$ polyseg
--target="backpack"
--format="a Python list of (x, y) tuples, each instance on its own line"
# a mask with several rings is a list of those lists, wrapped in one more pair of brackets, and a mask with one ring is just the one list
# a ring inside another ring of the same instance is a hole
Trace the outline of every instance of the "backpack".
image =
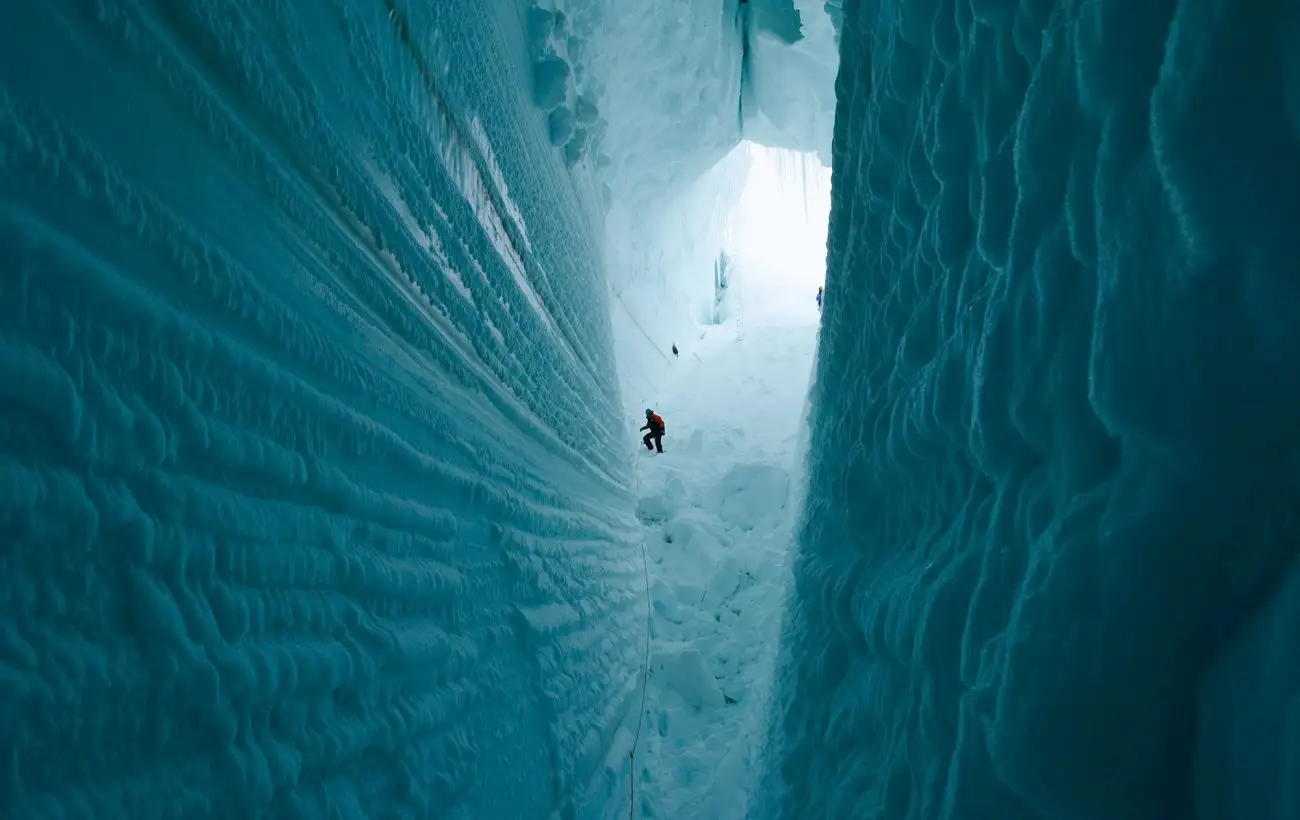
[(666, 428), (663, 419), (656, 413), (651, 415), (649, 420), (652, 426), (652, 429), (657, 429), (660, 433), (665, 432)]

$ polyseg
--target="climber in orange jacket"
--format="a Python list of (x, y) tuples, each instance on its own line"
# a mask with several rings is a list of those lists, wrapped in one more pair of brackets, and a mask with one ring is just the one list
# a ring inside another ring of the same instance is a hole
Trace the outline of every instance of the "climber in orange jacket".
[(650, 431), (642, 438), (647, 450), (654, 450), (662, 454), (662, 440), (665, 430), (665, 425), (663, 419), (651, 409), (646, 408), (646, 414), (647, 424), (639, 429)]

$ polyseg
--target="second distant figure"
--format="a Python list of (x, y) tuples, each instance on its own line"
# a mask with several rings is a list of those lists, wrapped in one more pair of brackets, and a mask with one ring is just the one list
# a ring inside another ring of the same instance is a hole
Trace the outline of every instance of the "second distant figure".
[(819, 287), (817, 291), (816, 298), (816, 302), (818, 310), (821, 311), (823, 303), (823, 287)]
[(663, 419), (651, 409), (646, 408), (646, 424), (639, 429), (649, 431), (643, 438), (643, 442), (647, 450), (655, 450), (662, 454), (662, 440), (665, 430), (665, 425)]

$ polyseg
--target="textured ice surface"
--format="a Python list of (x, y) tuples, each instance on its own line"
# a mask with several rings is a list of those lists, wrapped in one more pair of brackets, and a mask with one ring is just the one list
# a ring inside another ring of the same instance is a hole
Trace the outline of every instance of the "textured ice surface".
[[(780, 0), (774, 3), (749, 3), (751, 19), (742, 111), (746, 138), (762, 145), (815, 153), (824, 165), (831, 165), (831, 147), (835, 108), (834, 83), (838, 67), (838, 46), (834, 24), (825, 0)], [(765, 27), (762, 21), (787, 16), (784, 11), (774, 14), (772, 6), (787, 8), (799, 20), (799, 37), (792, 43), (783, 26)]]
[[(637, 404), (660, 389), (654, 371), (703, 292), (741, 171), (741, 53), (736, 0), (514, 3), (7, 3), (0, 35), (0, 570), (0, 817), (600, 816), (623, 803), (644, 614), (617, 379)], [(807, 512), (768, 782), (755, 818), (1295, 818), (1296, 580), (1297, 271), (1300, 239), (1300, 16), (1294, 3), (1088, 0), (878, 0), (824, 5), (844, 47), (834, 145), (835, 199)], [(709, 577), (656, 596), (656, 619), (685, 624), (696, 601), (724, 596), (738, 565), (721, 563)], [(665, 480), (657, 520), (683, 544), (708, 545), (717, 527), (682, 511), (691, 487)], [(739, 662), (696, 648), (672, 662), (694, 705), (717, 704), (699, 668)], [(720, 496), (751, 534), (764, 524), (733, 481)], [(683, 442), (697, 456), (715, 441), (702, 433)]]
[(1300, 785), (1295, 778), (1300, 769), (1300, 606), (1300, 566), (1294, 564), (1274, 600), (1251, 622), (1230, 648), (1218, 657), (1202, 684), (1198, 715), (1199, 742), (1195, 762), (1197, 820), (1234, 820), (1238, 818), (1260, 818), (1264, 820), (1292, 820), (1300, 816)]
[(0, 40), (0, 737), (4, 738), (0, 817), (542, 817), (582, 791), (608, 751), (637, 686), (645, 612), (597, 229), (597, 205), (567, 173), (534, 106), (525, 28), (508, 4), (498, 20), (473, 3), (99, 3), (6, 4)]
[(809, 495), (769, 773), (760, 818), (1193, 818), (1193, 794), (1204, 796), (1203, 817), (1295, 817), (1294, 583), (1243, 633), (1249, 614), (1276, 590), (1296, 554), (1300, 323), (1300, 147), (1285, 78), (1295, 58), (1276, 4), (1217, 2), (935, 2), (844, 3), (825, 321), (815, 382)]

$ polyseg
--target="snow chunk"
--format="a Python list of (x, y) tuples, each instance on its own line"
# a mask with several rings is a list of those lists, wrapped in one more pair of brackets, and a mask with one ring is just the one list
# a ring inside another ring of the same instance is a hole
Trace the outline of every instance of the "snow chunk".
[(530, 48), (532, 52), (534, 60), (539, 60), (544, 57), (551, 46), (556, 30), (557, 17), (555, 12), (532, 3), (526, 12), (526, 25)]
[(716, 483), (706, 494), (705, 501), (711, 509), (715, 509), (722, 520), (743, 529), (753, 529), (761, 520), (778, 513), (785, 508), (790, 488), (789, 476), (786, 470), (779, 466), (767, 463), (751, 463), (732, 466), (721, 480)]
[(723, 705), (723, 694), (717, 683), (708, 670), (703, 656), (697, 649), (685, 648), (674, 652), (659, 652), (654, 657), (653, 668), (661, 678), (659, 684), (676, 693), (694, 708), (716, 707)]
[(685, 489), (679, 480), (668, 485), (661, 491), (648, 493), (642, 496), (637, 505), (638, 516), (645, 522), (664, 522), (677, 514), (685, 505)]
[(585, 129), (577, 128), (573, 132), (570, 138), (564, 148), (564, 154), (566, 163), (572, 166), (581, 160), (586, 154), (586, 150), (588, 134)]
[(561, 106), (553, 109), (548, 118), (548, 125), (551, 144), (557, 146), (563, 146), (568, 142), (574, 133), (575, 123), (573, 113), (569, 108)]
[(564, 104), (567, 96), (571, 70), (567, 61), (552, 55), (539, 60), (533, 64), (533, 100), (538, 107), (548, 112)]
[(575, 109), (575, 116), (578, 123), (582, 125), (590, 125), (596, 122), (599, 117), (599, 110), (594, 100), (588, 95), (583, 95), (578, 98)]

